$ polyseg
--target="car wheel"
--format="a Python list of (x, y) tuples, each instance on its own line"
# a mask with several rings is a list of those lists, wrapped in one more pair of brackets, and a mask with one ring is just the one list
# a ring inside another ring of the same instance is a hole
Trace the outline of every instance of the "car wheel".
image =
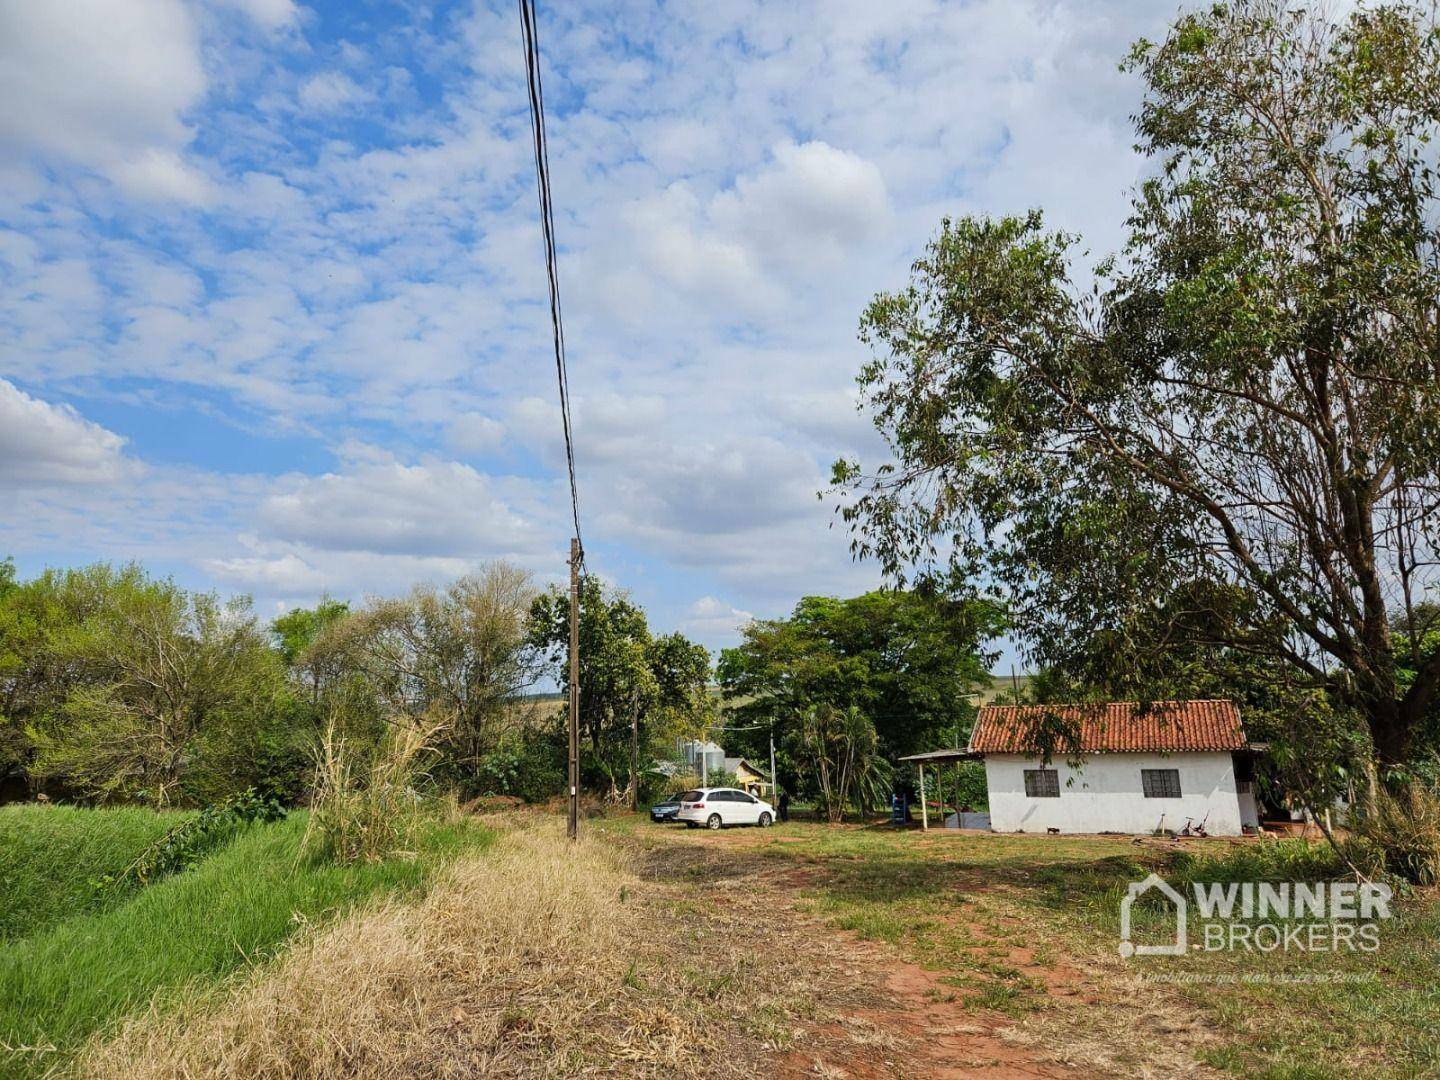
[(720, 814), (713, 814), (708, 818), (707, 827), (712, 830), (721, 830), (723, 823)]
[(770, 813), (763, 811), (758, 820), (758, 823), (761, 828), (767, 828), (771, 826), (772, 822), (772, 817)]

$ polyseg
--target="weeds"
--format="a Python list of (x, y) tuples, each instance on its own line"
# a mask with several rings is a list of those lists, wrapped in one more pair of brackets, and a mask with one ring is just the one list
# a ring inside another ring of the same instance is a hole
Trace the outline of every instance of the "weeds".
[[(345, 866), (301, 860), (302, 811), (284, 820), (250, 827), (188, 870), (139, 889), (103, 911), (72, 916), (24, 938), (8, 941), (0, 952), (0, 1078), (28, 1078), (62, 1068), (88, 1036), (127, 1015), (196, 1000), (236, 970), (265, 967), (290, 938), (378, 894), (415, 895), (427, 885), (433, 871), (460, 850), (472, 850), (494, 835), (469, 818), (427, 829), (415, 839), (421, 857)], [(102, 826), (112, 811), (88, 811)], [(9, 1050), (22, 1047), (51, 1048), (48, 1052)]]
[(1176, 853), (1167, 876), (1171, 884), (1187, 892), (1191, 884), (1197, 882), (1229, 883), (1234, 882), (1292, 881), (1313, 882), (1333, 879), (1345, 875), (1346, 865), (1330, 845), (1302, 839), (1283, 839), (1270, 842), (1255, 842), (1220, 852), (1209, 850), (1200, 852), (1182, 851)]
[(663, 935), (643, 905), (615, 903), (619, 890), (636, 882), (614, 850), (587, 838), (571, 845), (556, 822), (515, 829), (482, 857), (463, 860), (419, 904), (390, 906), (350, 917), (294, 947), (275, 969), (257, 973), (224, 1000), (135, 1022), (113, 1042), (93, 1044), (82, 1069), (99, 1077), (333, 1077), (617, 1075), (739, 1076), (741, 1067), (717, 1067), (731, 1051), (720, 1022), (729, 1017), (738, 994), (755, 1000), (755, 989), (732, 986), (726, 974), (706, 970), (707, 986), (687, 987), (681, 964), (653, 952)]
[(1352, 823), (1352, 836), (1345, 846), (1347, 853), (1357, 866), (1376, 876), (1389, 875), (1420, 886), (1440, 883), (1440, 793), (1417, 781), (1412, 781), (1397, 793), (1379, 789), (1358, 810)]
[(233, 838), (241, 828), (251, 823), (274, 821), (284, 817), (287, 811), (274, 798), (264, 798), (251, 789), (206, 808), (176, 824), (150, 844), (127, 866), (117, 874), (101, 876), (93, 881), (97, 891), (125, 890), (149, 884), (159, 879), (192, 867), (207, 855)]

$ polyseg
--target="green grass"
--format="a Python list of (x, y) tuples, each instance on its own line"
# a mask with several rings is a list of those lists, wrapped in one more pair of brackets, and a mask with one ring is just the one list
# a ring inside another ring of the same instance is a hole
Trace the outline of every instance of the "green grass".
[(0, 1054), (0, 1077), (29, 1077), (63, 1062), (92, 1034), (121, 1017), (144, 1008), (157, 994), (193, 995), (213, 986), (239, 969), (271, 959), (298, 928), (327, 918), (379, 893), (419, 891), (437, 865), (463, 847), (488, 844), (491, 832), (467, 820), (430, 828), (414, 857), (344, 867), (305, 861), (299, 854), (306, 816), (298, 812), (282, 822), (253, 826), (194, 868), (147, 887), (113, 909), (78, 915), (10, 943), (0, 954), (0, 1041), (12, 1051)]
[(188, 814), (177, 812), (163, 813), (141, 808), (93, 810), (67, 806), (30, 804), (0, 807), (0, 944), (36, 933), (69, 918), (115, 905), (126, 897), (117, 889), (96, 888), (103, 876), (120, 873), (143, 850)]

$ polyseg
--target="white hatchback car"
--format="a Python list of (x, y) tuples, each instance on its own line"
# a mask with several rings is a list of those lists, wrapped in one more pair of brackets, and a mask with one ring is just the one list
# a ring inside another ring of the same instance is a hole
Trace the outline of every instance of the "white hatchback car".
[(768, 828), (775, 820), (775, 809), (768, 803), (740, 790), (732, 788), (709, 788), (686, 791), (679, 796), (680, 808), (674, 819), (685, 822), (689, 828), (696, 828), (702, 825), (715, 830), (732, 825), (755, 825)]

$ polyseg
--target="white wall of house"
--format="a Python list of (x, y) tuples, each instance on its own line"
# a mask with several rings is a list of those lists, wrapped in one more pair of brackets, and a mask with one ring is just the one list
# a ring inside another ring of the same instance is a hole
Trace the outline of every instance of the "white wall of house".
[[(1159, 827), (1179, 831), (1188, 817), (1203, 824), (1210, 835), (1240, 835), (1243, 824), (1256, 824), (1254, 799), (1245, 797), (1248, 813), (1242, 810), (1242, 796), (1238, 796), (1232, 755), (1228, 752), (1181, 752), (1173, 753), (1111, 753), (1086, 755), (1075, 764), (1058, 758), (1045, 767), (1057, 770), (1059, 797), (1028, 797), (1023, 770), (1042, 767), (1038, 758), (1009, 754), (985, 755), (991, 826), (996, 832), (1044, 832), (1053, 828), (1065, 833), (1117, 832), (1149, 835)], [(1141, 769), (1178, 769), (1181, 793), (1180, 798), (1153, 798), (1143, 795)]]

